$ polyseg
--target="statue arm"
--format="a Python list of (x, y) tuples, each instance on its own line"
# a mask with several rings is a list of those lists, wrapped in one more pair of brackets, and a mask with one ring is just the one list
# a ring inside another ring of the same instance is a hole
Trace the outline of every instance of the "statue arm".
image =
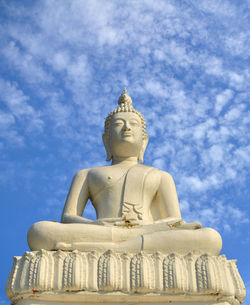
[(77, 173), (74, 177), (67, 197), (64, 208), (61, 220), (62, 223), (91, 223), (92, 221), (86, 218), (82, 217), (83, 212), (89, 197), (87, 177), (88, 171), (86, 168), (86, 170), (82, 170)]
[(180, 208), (174, 181), (170, 174), (166, 173), (167, 172), (162, 172), (162, 175), (160, 185), (158, 192), (158, 198), (160, 201), (161, 206), (163, 206), (167, 217), (159, 220), (155, 222), (164, 222), (174, 228), (185, 229), (198, 229), (202, 227), (202, 225), (198, 222), (186, 223), (186, 222), (182, 220)]
[(155, 222), (163, 222), (174, 223), (182, 220), (181, 213), (178, 200), (175, 184), (171, 175), (166, 172), (161, 171), (161, 178), (159, 188), (157, 194), (157, 201), (159, 205), (165, 211), (161, 211), (165, 218), (161, 219)]

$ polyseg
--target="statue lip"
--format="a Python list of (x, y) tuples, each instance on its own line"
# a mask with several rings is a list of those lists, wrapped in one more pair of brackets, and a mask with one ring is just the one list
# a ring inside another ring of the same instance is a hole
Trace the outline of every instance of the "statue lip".
[(132, 132), (128, 131), (126, 131), (122, 133), (122, 136), (132, 136), (133, 135)]

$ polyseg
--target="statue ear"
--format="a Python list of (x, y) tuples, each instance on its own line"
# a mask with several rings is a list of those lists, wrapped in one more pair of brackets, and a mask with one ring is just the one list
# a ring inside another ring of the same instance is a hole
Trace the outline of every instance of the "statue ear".
[(143, 157), (144, 157), (144, 153), (146, 149), (148, 143), (149, 137), (147, 134), (145, 134), (143, 140), (140, 152), (139, 151), (139, 155), (138, 158), (141, 163), (143, 163), (144, 162)]
[(102, 136), (103, 142), (106, 152), (107, 158), (106, 156), (106, 161), (110, 161), (112, 159), (112, 155), (110, 150), (109, 139), (108, 135), (105, 132)]

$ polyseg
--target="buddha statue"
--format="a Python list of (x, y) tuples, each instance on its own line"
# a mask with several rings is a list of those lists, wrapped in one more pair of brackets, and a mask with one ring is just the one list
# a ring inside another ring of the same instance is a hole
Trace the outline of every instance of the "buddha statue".
[[(33, 224), (28, 233), (28, 244), (32, 251), (43, 249), (48, 250), (82, 251), (107, 250), (136, 253), (142, 251), (150, 253), (157, 251), (164, 253), (176, 252), (182, 254), (191, 252), (217, 255), (221, 252), (222, 242), (220, 234), (212, 228), (202, 228), (200, 222), (186, 223), (182, 219), (175, 186), (173, 179), (168, 173), (149, 166), (143, 165), (143, 156), (148, 143), (145, 120), (142, 114), (133, 108), (131, 99), (124, 89), (118, 101), (118, 108), (111, 112), (106, 119), (103, 140), (107, 155), (107, 161), (113, 160), (111, 165), (81, 170), (75, 175), (67, 197), (62, 216), (61, 223), (44, 221)], [(97, 220), (86, 219), (82, 216), (85, 206), (89, 199), (96, 210)]]

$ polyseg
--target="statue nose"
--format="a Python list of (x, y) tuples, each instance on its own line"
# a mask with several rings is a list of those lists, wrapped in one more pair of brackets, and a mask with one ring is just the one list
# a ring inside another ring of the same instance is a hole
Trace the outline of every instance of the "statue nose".
[(129, 126), (125, 125), (123, 129), (125, 130), (123, 131), (130, 131), (131, 129)]

